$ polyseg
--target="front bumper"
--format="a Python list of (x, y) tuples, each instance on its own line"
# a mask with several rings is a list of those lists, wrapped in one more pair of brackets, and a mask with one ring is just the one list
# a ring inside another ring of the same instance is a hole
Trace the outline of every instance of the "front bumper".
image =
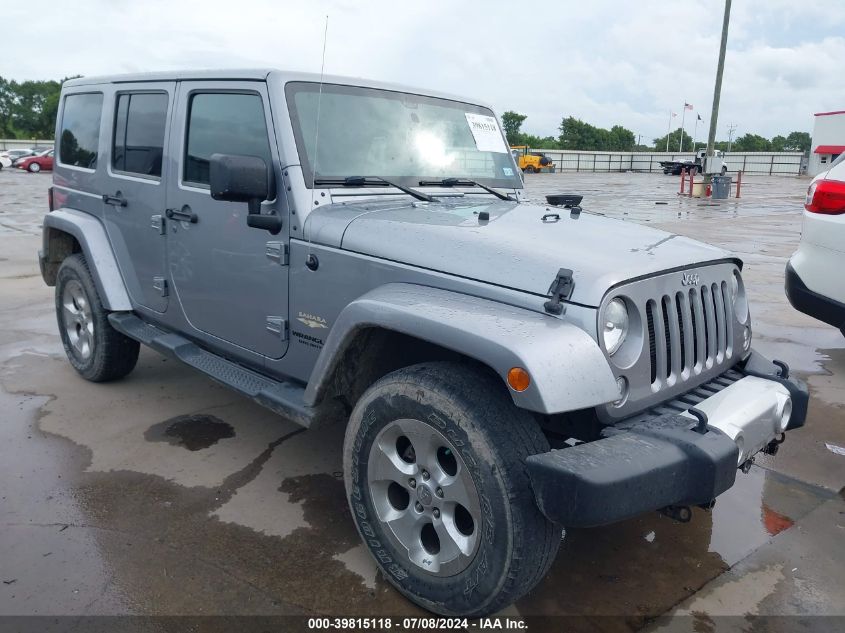
[(706, 428), (700, 425), (696, 415), (683, 411), (650, 417), (637, 416), (636, 420), (605, 429), (603, 439), (528, 457), (526, 461), (537, 504), (547, 518), (568, 527), (587, 527), (612, 523), (648, 511), (675, 505), (706, 505), (733, 485), (738, 467), (784, 432), (802, 426), (807, 414), (808, 390), (803, 381), (789, 377), (786, 365), (773, 363), (753, 351), (751, 356), (736, 369), (742, 376), (710, 397), (695, 404), (695, 410), (703, 414), (707, 421)]

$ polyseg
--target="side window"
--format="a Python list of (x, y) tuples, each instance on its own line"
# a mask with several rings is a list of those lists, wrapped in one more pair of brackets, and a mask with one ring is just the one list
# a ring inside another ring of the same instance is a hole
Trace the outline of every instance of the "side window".
[(132, 93), (118, 95), (116, 110), (112, 165), (115, 170), (137, 174), (157, 177), (161, 177), (164, 139), (168, 104), (168, 95), (164, 93)]
[(271, 163), (271, 154), (261, 96), (254, 94), (216, 93), (194, 93), (190, 100), (187, 131), (186, 150), (183, 172), (183, 181), (203, 185), (209, 185), (209, 162), (211, 154), (218, 153), (247, 155), (261, 157), (269, 167)]
[(67, 94), (64, 104), (59, 143), (59, 162), (66, 165), (95, 169), (97, 160), (99, 135), (103, 97), (102, 93)]

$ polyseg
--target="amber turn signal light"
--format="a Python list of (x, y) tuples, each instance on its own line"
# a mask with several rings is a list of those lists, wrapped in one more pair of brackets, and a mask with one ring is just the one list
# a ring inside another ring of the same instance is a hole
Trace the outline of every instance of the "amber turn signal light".
[(507, 377), (507, 382), (511, 388), (518, 392), (523, 392), (530, 386), (530, 375), (523, 367), (514, 367), (509, 370)]

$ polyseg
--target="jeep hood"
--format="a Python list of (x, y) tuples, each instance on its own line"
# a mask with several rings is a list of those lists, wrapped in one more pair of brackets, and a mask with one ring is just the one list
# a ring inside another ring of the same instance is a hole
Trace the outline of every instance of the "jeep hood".
[[(727, 251), (685, 237), (621, 220), (584, 212), (577, 219), (571, 218), (568, 210), (533, 204), (465, 198), (455, 198), (439, 203), (419, 203), (403, 200), (334, 203), (311, 212), (304, 227), (305, 237), (316, 243), (544, 296), (561, 268), (572, 269), (575, 285), (569, 301), (597, 307), (608, 288), (622, 281), (682, 267), (713, 262), (733, 258)], [(559, 213), (559, 221), (552, 218), (541, 219), (549, 213)], [(489, 213), (489, 220), (478, 219), (483, 212)]]

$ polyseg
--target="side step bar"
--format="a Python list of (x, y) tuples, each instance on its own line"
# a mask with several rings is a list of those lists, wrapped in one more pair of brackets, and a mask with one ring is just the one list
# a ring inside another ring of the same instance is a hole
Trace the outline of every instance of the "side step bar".
[(173, 357), (198, 370), (220, 383), (248, 397), (279, 414), (307, 428), (332, 420), (345, 419), (346, 413), (342, 405), (334, 400), (328, 400), (315, 407), (304, 405), (305, 386), (292, 382), (274, 380), (203, 349), (182, 336), (164, 331), (142, 320), (130, 312), (113, 312), (108, 317), (112, 327), (129, 337), (161, 353)]

